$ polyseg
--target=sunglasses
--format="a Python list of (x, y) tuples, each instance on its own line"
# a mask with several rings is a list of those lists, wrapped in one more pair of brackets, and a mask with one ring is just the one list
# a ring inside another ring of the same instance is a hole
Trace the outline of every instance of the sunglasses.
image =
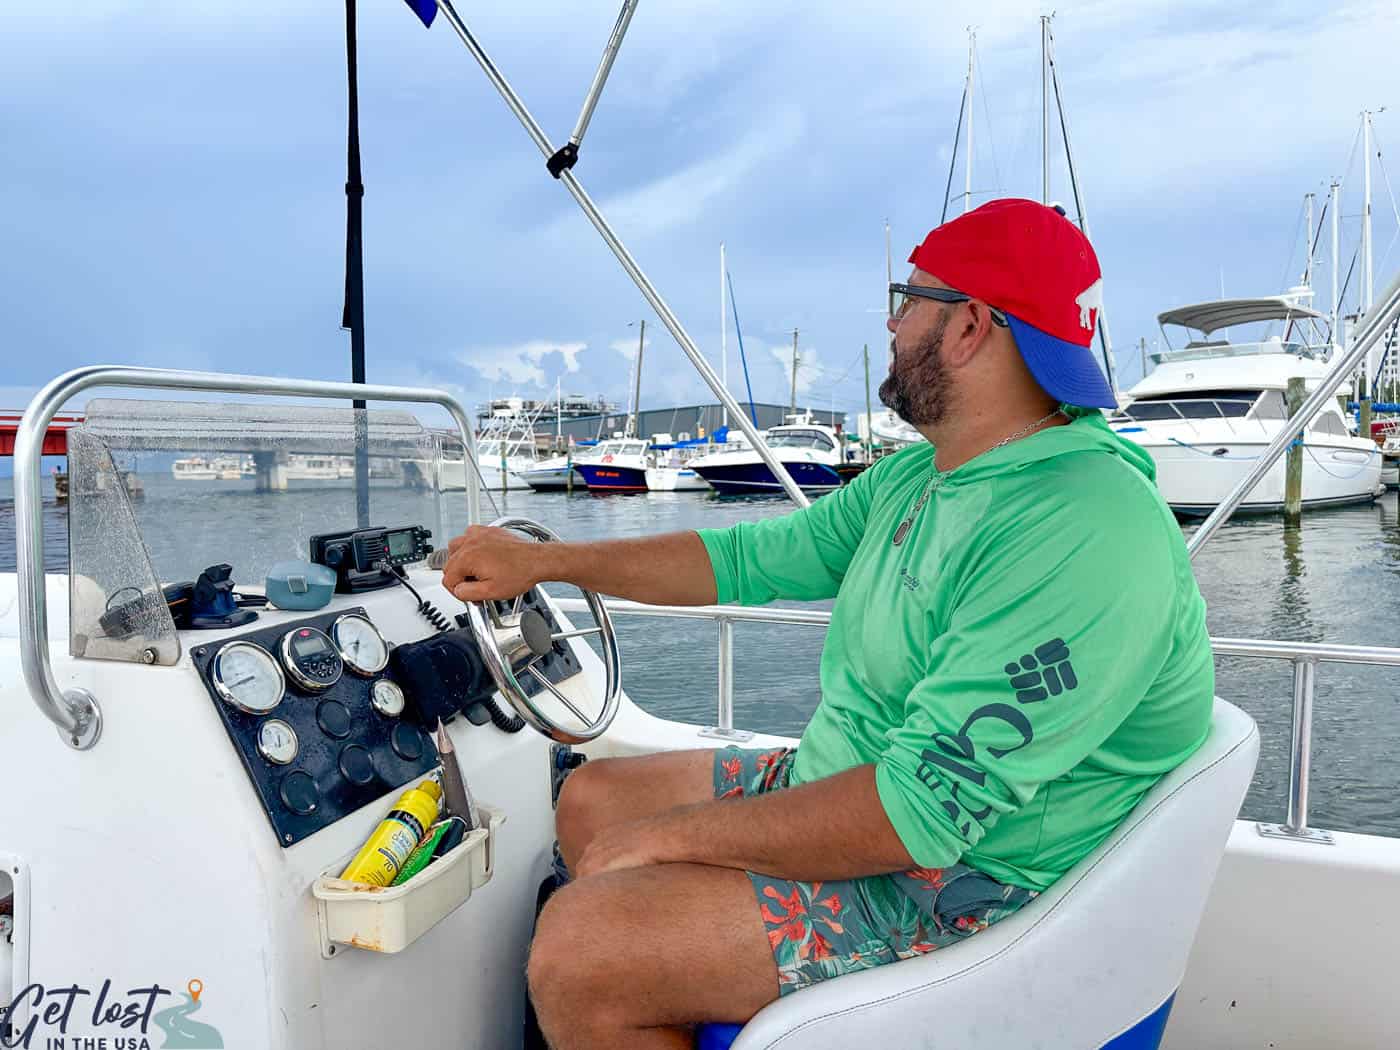
[[(947, 304), (954, 304), (973, 300), (973, 296), (951, 289), (895, 283), (891, 283), (889, 287), (890, 303), (890, 316), (896, 320), (901, 320), (919, 299), (925, 299)], [(990, 314), (994, 323), (1002, 327), (1009, 327), (1005, 312), (989, 305)]]

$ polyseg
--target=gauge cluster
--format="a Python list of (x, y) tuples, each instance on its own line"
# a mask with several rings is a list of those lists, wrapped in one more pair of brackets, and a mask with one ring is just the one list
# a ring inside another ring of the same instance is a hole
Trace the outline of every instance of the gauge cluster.
[(407, 705), (402, 687), (385, 674), (391, 646), (361, 608), (262, 628), (232, 639), (194, 648), (192, 657), (282, 845), (289, 846), (399, 786), (434, 769), (440, 760), (431, 738), (404, 716)]

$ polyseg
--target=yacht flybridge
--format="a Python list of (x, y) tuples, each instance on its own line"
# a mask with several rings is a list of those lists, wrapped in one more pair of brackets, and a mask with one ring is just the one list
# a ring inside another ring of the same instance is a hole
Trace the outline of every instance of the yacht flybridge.
[[(1277, 435), (1288, 428), (1287, 388), (1291, 378), (1303, 379), (1305, 392), (1313, 392), (1333, 371), (1328, 347), (1302, 333), (1323, 317), (1291, 295), (1206, 302), (1167, 311), (1158, 316), (1162, 326), (1181, 326), (1198, 334), (1181, 349), (1152, 355), (1157, 367), (1127, 392), (1126, 402), (1109, 422), (1116, 432), (1144, 447), (1156, 462), (1158, 487), (1173, 510), (1182, 515), (1205, 515), (1226, 498)], [(1326, 405), (1303, 432), (1302, 490), (1303, 506), (1330, 506), (1371, 501), (1382, 491), (1380, 450), (1372, 439), (1353, 435), (1335, 401)], [(1285, 463), (1278, 462), (1239, 507), (1243, 512), (1272, 512), (1284, 507)], [(1248, 342), (1216, 337), (1218, 333), (1251, 325), (1267, 325), (1283, 328)]]
[[(55, 378), (37, 394), (17, 430), (15, 448), (17, 572), (0, 575), (0, 706), (6, 748), (0, 775), (0, 977), (6, 1045), (45, 1049), (86, 1044), (311, 1050), (513, 1048), (524, 1046), (526, 953), (542, 887), (550, 881), (556, 789), (581, 758), (783, 740), (739, 730), (731, 660), (733, 623), (749, 619), (820, 628), (824, 612), (792, 609), (669, 608), (531, 593), (516, 602), (459, 605), (424, 560), (456, 527), (482, 521), (483, 487), (445, 494), (437, 467), (412, 520), (372, 520), (369, 494), (317, 520), (229, 512), (199, 539), (198, 620), (165, 590), (188, 570), (158, 534), (175, 526), (152, 499), (136, 509), (113, 477), (113, 450), (213, 456), (349, 455), (419, 462), (440, 460), (443, 442), (407, 411), (254, 407), (249, 398), (332, 399), (349, 405), (428, 404), (452, 416), (470, 477), (480, 477), (469, 416), (454, 396), (437, 390), (97, 365)], [(1259, 750), (1251, 719), (1222, 699), (1203, 748), (1155, 788), (1097, 850), (1019, 912), (952, 948), (814, 985), (771, 1003), (738, 1031), (701, 1026), (704, 1046), (841, 1050), (857, 1045), (961, 1047), (1150, 1048), (1220, 1048), (1392, 1048), (1400, 1017), (1394, 986), (1400, 840), (1311, 828), (1308, 811), (1312, 700), (1319, 663), (1400, 664), (1400, 648), (1216, 638), (1216, 653), (1292, 665), (1294, 714), (1287, 814), (1278, 825), (1235, 820)], [(664, 721), (641, 711), (623, 689), (614, 616), (688, 616), (718, 623), (721, 662), (714, 725)], [(557, 151), (448, 1), (414, 4), (424, 18), (441, 11), (781, 485), (800, 507), (807, 498), (710, 369), (679, 321), (590, 200), (570, 169), (636, 0), (626, 3), (568, 149)], [(435, 776), (465, 829), (459, 843), (402, 885), (376, 890), (336, 877), (404, 790)], [(50, 424), (66, 404), (108, 387), (190, 391), (244, 399), (179, 407), (106, 400), (70, 432), (69, 564), (61, 572), (45, 543), (41, 453)], [(257, 561), (296, 549), (334, 576), (320, 593), (258, 561), (286, 609), (264, 605), (260, 587), (232, 588), (221, 562), (234, 540)], [(1382, 295), (1333, 372), (1310, 393), (1294, 418), (1305, 427), (1327, 407), (1336, 386), (1400, 313), (1400, 279)], [(1279, 459), (1293, 435), (1279, 431), (1189, 541), (1197, 553)], [(543, 543), (555, 537), (533, 521), (497, 521)]]

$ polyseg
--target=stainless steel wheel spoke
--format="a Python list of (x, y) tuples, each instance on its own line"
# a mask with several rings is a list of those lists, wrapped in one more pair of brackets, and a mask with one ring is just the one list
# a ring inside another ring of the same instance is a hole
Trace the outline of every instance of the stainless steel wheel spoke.
[(550, 636), (553, 641), (557, 641), (597, 634), (602, 635), (602, 627), (595, 627), (584, 629), (577, 629), (555, 633)]
[(575, 706), (546, 676), (533, 666), (529, 666), (527, 669), (534, 679), (546, 688), (573, 714), (586, 726), (591, 724), (591, 720), (581, 712)]

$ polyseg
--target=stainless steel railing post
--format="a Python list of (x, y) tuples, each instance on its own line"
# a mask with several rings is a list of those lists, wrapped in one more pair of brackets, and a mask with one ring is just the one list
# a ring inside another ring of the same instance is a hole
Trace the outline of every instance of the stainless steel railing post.
[(1316, 675), (1316, 662), (1308, 659), (1295, 659), (1293, 663), (1293, 700), (1288, 805), (1284, 830), (1295, 835), (1305, 835), (1308, 829), (1310, 769), (1311, 765), (1312, 715)]
[(727, 617), (720, 617), (718, 621), (718, 664), (717, 727), (722, 731), (732, 731), (734, 727), (733, 666), (733, 620)]

